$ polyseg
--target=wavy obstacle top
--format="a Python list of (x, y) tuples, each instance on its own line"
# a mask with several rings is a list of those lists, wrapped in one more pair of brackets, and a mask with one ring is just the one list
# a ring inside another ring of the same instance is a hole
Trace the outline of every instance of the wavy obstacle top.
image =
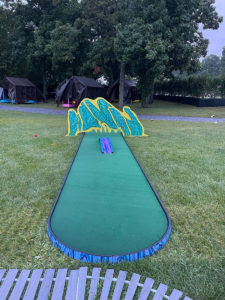
[(77, 135), (82, 132), (89, 132), (93, 130), (102, 132), (106, 132), (110, 133), (112, 131), (116, 132), (120, 131), (125, 136), (145, 136), (144, 132), (144, 128), (138, 119), (137, 115), (127, 106), (124, 106), (122, 112), (117, 109), (113, 105), (103, 98), (98, 98), (94, 100), (89, 99), (85, 97), (78, 107), (77, 112), (73, 109), (68, 110), (68, 135), (70, 136)]

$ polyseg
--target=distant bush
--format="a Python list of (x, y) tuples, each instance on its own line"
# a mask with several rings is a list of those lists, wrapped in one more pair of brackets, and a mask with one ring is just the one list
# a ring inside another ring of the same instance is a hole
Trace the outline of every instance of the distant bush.
[(225, 97), (225, 75), (218, 77), (212, 77), (206, 74), (199, 76), (191, 76), (183, 78), (181, 77), (176, 77), (172, 80), (157, 81), (155, 85), (155, 94), (167, 95), (174, 96), (183, 96), (183, 97), (187, 96), (192, 97), (206, 98), (210, 98)]

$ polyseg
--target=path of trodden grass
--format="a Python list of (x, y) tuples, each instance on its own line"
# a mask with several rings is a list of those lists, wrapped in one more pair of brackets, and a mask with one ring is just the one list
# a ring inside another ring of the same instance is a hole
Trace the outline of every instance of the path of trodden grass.
[[(111, 262), (136, 260), (152, 254), (162, 248), (169, 238), (170, 230), (170, 220), (166, 211), (121, 134), (86, 133), (75, 156), (48, 220), (48, 234), (54, 245), (67, 255), (73, 258), (90, 262), (96, 262), (107, 261)], [(112, 140), (114, 154), (102, 154), (98, 137), (108, 137)]]

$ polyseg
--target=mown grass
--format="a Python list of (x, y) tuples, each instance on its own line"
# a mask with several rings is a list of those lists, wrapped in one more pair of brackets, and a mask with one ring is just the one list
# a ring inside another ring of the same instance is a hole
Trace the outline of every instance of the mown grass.
[[(212, 115), (216, 118), (225, 118), (225, 106), (219, 107), (199, 107), (173, 102), (162, 101), (158, 100), (154, 100), (153, 104), (152, 104), (147, 108), (142, 108), (140, 103), (133, 103), (129, 105), (137, 114), (152, 115), (162, 115), (196, 117), (206, 117), (210, 118)], [(48, 103), (41, 103), (29, 105), (23, 104), (19, 105), (20, 107), (43, 108), (61, 110), (67, 111), (69, 109), (64, 108), (60, 105), (58, 108), (54, 101), (50, 99)], [(117, 107), (119, 103), (112, 103)], [(7, 105), (12, 105), (10, 104), (4, 104)]]
[[(195, 123), (156, 121), (143, 121), (148, 137), (138, 138), (127, 138), (129, 144), (142, 165), (164, 204), (169, 212), (172, 222), (172, 233), (169, 241), (163, 249), (157, 254), (137, 262), (114, 265), (91, 265), (72, 260), (64, 255), (50, 243), (46, 231), (46, 221), (68, 167), (72, 159), (81, 137), (65, 137), (67, 127), (66, 116), (53, 116), (4, 111), (0, 111), (0, 171), (0, 268), (26, 268), (30, 269), (39, 268), (66, 268), (73, 269), (84, 265), (89, 267), (98, 266), (104, 268), (114, 268), (117, 274), (119, 270), (128, 271), (128, 278), (134, 272), (146, 276), (154, 278), (156, 282), (156, 286), (161, 282), (181, 290), (187, 295), (195, 299), (223, 299), (225, 271), (224, 248), (225, 233), (224, 228), (225, 200), (225, 187), (224, 183), (225, 173), (224, 163), (225, 149), (225, 124), (201, 124)], [(36, 139), (33, 134), (39, 135)]]
[(194, 117), (207, 117), (209, 118), (214, 115), (215, 118), (225, 118), (225, 106), (217, 107), (198, 107), (191, 105), (184, 104), (173, 102), (162, 101), (158, 100), (154, 100), (153, 104), (148, 107), (150, 108), (142, 108), (140, 104), (141, 103), (132, 103), (131, 107), (137, 114), (154, 115), (164, 115)]

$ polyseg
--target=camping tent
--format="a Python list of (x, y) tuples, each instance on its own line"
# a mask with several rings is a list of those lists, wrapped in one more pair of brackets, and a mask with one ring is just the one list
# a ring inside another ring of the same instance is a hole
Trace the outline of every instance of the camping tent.
[[(140, 99), (140, 95), (137, 90), (135, 82), (130, 80), (125, 80), (124, 85), (124, 103), (130, 103), (135, 100)], [(119, 87), (120, 83), (118, 79), (117, 81), (112, 84), (108, 89), (107, 94), (107, 99), (111, 102), (117, 100), (115, 99), (119, 99)]]
[(3, 87), (6, 92), (7, 92), (8, 98), (15, 101), (16, 104), (26, 103), (30, 100), (37, 101), (42, 101), (43, 97), (37, 87), (31, 82), (28, 79), (24, 78), (9, 77), (5, 77), (0, 83), (0, 86)]
[(60, 102), (67, 103), (69, 107), (73, 102), (76, 107), (80, 103), (83, 98), (89, 98), (94, 99), (98, 97), (106, 97), (106, 93), (104, 87), (99, 83), (93, 79), (91, 78), (76, 76), (72, 76), (71, 78), (67, 79), (66, 79), (61, 83), (58, 86), (56, 90), (56, 100), (58, 107)]

